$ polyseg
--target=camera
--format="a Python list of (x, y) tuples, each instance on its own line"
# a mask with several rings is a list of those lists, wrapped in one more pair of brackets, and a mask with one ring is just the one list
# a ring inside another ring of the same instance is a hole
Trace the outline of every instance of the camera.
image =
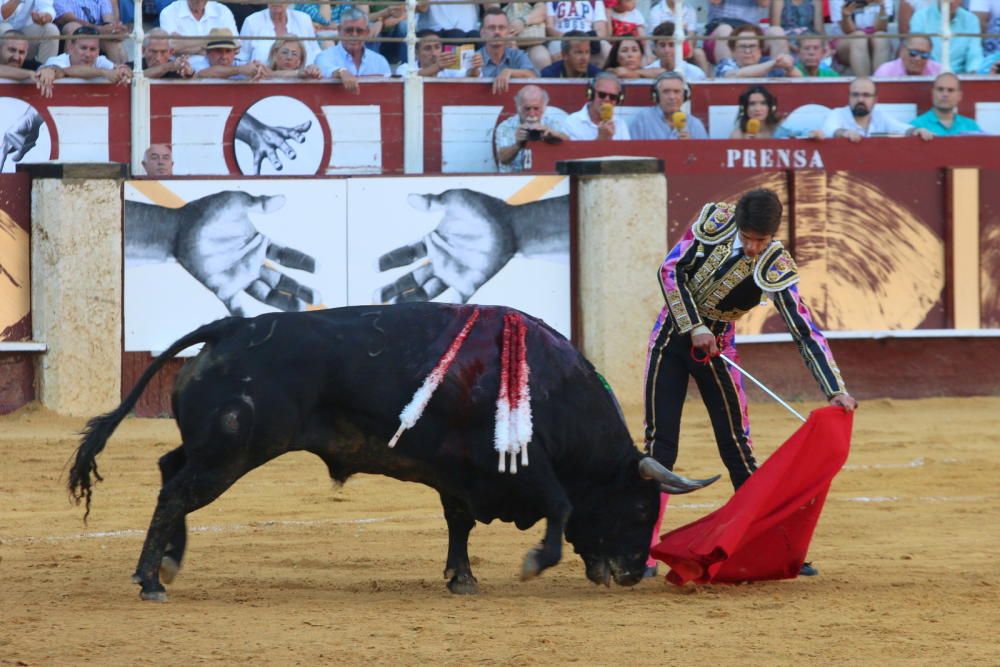
[(527, 140), (532, 141), (540, 141), (543, 137), (543, 131), (539, 129), (527, 129)]

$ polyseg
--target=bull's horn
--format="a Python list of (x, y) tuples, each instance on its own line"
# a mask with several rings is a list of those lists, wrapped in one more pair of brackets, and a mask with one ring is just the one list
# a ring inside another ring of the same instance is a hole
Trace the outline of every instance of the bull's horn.
[(640, 476), (644, 479), (649, 479), (657, 481), (664, 492), (672, 494), (685, 494), (706, 487), (719, 479), (720, 475), (700, 480), (692, 480), (676, 474), (668, 469), (655, 459), (647, 456), (640, 461), (638, 469)]

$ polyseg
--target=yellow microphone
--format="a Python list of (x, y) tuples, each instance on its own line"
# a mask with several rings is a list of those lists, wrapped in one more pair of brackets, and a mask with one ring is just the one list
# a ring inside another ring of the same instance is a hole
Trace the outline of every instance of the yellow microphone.
[(752, 118), (747, 121), (746, 126), (746, 134), (753, 136), (759, 133), (760, 129), (760, 119)]
[(686, 123), (686, 114), (681, 111), (677, 111), (672, 114), (671, 119), (672, 124), (674, 128), (678, 131), (682, 131), (685, 127)]
[(613, 118), (614, 110), (614, 105), (607, 103), (605, 103), (600, 106), (600, 119), (604, 122), (609, 121)]

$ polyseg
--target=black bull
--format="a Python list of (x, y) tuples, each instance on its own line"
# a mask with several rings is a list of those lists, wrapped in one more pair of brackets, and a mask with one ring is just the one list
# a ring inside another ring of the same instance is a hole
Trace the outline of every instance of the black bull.
[(205, 343), (204, 349), (179, 372), (171, 401), (183, 444), (159, 459), (163, 484), (133, 579), (140, 584), (143, 599), (166, 599), (160, 579), (169, 584), (181, 564), (186, 542), (186, 515), (212, 502), (249, 471), (289, 451), (309, 451), (325, 461), (332, 479), (342, 482), (355, 473), (381, 474), (430, 486), (439, 492), (449, 533), (445, 576), (453, 593), (477, 590), (467, 551), (468, 536), (476, 521), (504, 520), (523, 530), (546, 518), (543, 542), (526, 554), (521, 575), (530, 579), (560, 561), (563, 533), (584, 560), (589, 580), (630, 586), (641, 580), (661, 489), (677, 494), (700, 488), (715, 480), (691, 481), (673, 474), (635, 449), (616, 402), (588, 361), (562, 336), (538, 320), (525, 316), (533, 425), (529, 465), (512, 474), (499, 472), (493, 442), (504, 316), (510, 309), (486, 306), (422, 417), (391, 450), (387, 444), (399, 424), (399, 414), (470, 316), (473, 307), (424, 303), (377, 307), (355, 307), (303, 313), (276, 313), (251, 319), (229, 318), (206, 325), (178, 340), (150, 365), (118, 409), (89, 421), (69, 474), (69, 492), (90, 511), (92, 485), (101, 479), (95, 460), (119, 422), (131, 411), (148, 382), (167, 360), (191, 345)]

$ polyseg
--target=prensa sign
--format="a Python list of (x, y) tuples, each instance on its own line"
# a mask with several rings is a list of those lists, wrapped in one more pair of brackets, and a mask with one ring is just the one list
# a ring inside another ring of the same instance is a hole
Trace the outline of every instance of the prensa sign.
[(726, 168), (763, 169), (824, 169), (824, 163), (819, 150), (800, 148), (793, 149), (775, 148), (743, 149), (731, 148), (726, 150), (726, 157), (725, 164)]

